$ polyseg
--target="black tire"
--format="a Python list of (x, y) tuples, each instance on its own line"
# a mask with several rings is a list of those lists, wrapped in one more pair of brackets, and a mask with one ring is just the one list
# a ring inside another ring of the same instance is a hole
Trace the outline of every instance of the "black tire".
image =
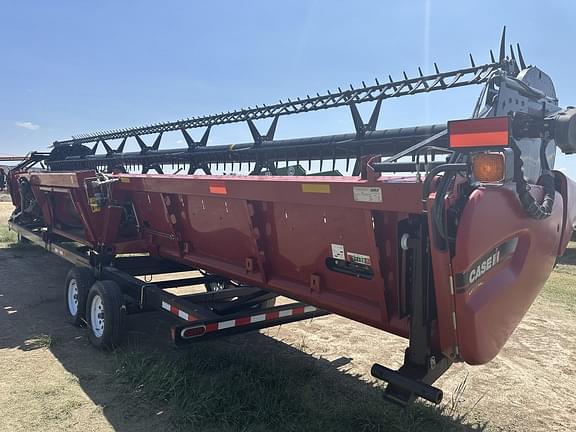
[(118, 346), (123, 337), (125, 321), (125, 314), (126, 310), (122, 290), (115, 282), (108, 280), (96, 281), (92, 286), (87, 297), (86, 308), (86, 320), (89, 330), (89, 341), (96, 347), (100, 349), (111, 350)]
[(85, 324), (86, 301), (89, 291), (95, 280), (94, 276), (91, 270), (85, 267), (73, 267), (68, 273), (65, 280), (64, 289), (64, 303), (66, 316), (67, 320), (74, 325), (79, 327)]

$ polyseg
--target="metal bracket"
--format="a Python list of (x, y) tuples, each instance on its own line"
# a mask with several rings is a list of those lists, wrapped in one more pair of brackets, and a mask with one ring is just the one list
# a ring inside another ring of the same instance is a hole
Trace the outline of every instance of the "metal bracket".
[(264, 141), (273, 141), (276, 129), (279, 116), (277, 114), (273, 120), (266, 134), (265, 135), (261, 135), (254, 123), (251, 119), (248, 119), (247, 122), (252, 136), (254, 140), (255, 147), (259, 147)]

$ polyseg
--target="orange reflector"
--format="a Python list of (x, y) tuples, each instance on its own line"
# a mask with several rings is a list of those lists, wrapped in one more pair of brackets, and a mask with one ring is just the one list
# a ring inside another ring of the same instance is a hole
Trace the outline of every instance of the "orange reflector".
[(448, 122), (449, 144), (450, 148), (484, 147), (495, 146), (509, 146), (509, 117), (495, 117), (490, 118), (452, 121)]
[(210, 193), (217, 194), (226, 195), (227, 193), (227, 189), (225, 185), (220, 185), (212, 184), (214, 185), (210, 185), (209, 188)]
[(481, 183), (498, 183), (504, 181), (505, 177), (505, 159), (503, 153), (481, 153), (473, 156), (472, 161), (472, 172), (475, 180)]

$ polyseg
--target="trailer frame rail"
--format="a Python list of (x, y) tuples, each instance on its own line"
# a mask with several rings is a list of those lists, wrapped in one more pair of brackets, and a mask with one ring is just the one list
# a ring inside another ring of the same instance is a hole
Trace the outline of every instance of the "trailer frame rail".
[(126, 308), (130, 314), (154, 311), (161, 311), (180, 321), (171, 327), (171, 336), (176, 346), (181, 347), (198, 341), (252, 331), (327, 315), (328, 311), (297, 301), (271, 307), (260, 307), (263, 303), (279, 295), (253, 286), (239, 286), (221, 290), (178, 295), (165, 291), (166, 289), (207, 283), (223, 279), (219, 276), (207, 274), (201, 276), (169, 279), (152, 283), (135, 276), (158, 274), (173, 274), (197, 270), (176, 262), (145, 255), (116, 257), (109, 265), (98, 265), (94, 251), (87, 247), (61, 235), (52, 233), (43, 227), (31, 229), (9, 221), (9, 229), (17, 233), (20, 240), (23, 238), (37, 245), (77, 266), (94, 269), (98, 279), (114, 281), (120, 286), (124, 294), (135, 303)]

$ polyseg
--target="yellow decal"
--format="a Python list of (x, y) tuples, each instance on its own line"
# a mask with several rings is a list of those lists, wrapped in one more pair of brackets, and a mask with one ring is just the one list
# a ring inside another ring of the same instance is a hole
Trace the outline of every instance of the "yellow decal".
[(122, 176), (121, 178), (120, 176), (120, 182), (125, 183), (130, 183), (130, 179), (131, 178), (127, 177)]
[(331, 193), (330, 186), (329, 184), (318, 184), (311, 183), (307, 184), (303, 184), (301, 185), (302, 189), (302, 192), (309, 193), (323, 193), (327, 194)]
[(93, 213), (99, 212), (101, 211), (101, 207), (99, 205), (98, 200), (94, 197), (90, 197), (89, 200), (89, 205)]

